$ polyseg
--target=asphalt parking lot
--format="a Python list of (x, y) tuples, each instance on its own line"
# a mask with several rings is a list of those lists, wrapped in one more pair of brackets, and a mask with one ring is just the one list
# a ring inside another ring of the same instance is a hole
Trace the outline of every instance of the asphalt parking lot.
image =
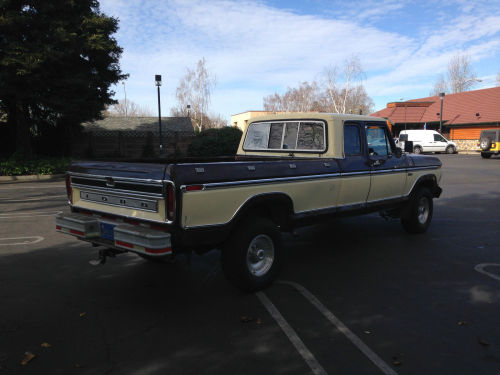
[(400, 374), (500, 374), (500, 157), (484, 160), (477, 155), (438, 155), (443, 162), (442, 197), (435, 201), (433, 222), (426, 234), (414, 236), (405, 233), (397, 220), (386, 221), (376, 215), (345, 219), (300, 229), (297, 236), (285, 235), (287, 261), (279, 282), (259, 294), (242, 294), (225, 281), (221, 271), (217, 252), (194, 257), (189, 266), (183, 257), (173, 264), (152, 264), (130, 253), (111, 259), (104, 266), (92, 267), (87, 261), (96, 258), (98, 249), (55, 231), (55, 214), (67, 209), (64, 182), (0, 184), (0, 374)]

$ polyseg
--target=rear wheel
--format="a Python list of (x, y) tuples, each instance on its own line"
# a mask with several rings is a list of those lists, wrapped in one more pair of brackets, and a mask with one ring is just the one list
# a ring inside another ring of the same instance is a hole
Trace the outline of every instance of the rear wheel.
[(483, 158), (487, 158), (485, 159), (491, 158), (492, 154), (491, 153), (481, 152), (481, 157)]
[(421, 154), (422, 152), (423, 151), (421, 146), (415, 146), (414, 149), (414, 153), (417, 154)]
[(243, 291), (250, 292), (256, 291), (264, 288), (270, 285), (280, 271), (282, 260), (281, 235), (275, 223), (266, 218), (259, 218), (243, 221), (223, 247), (221, 257), (221, 262), (223, 271), (226, 278)]
[(410, 233), (422, 233), (426, 231), (432, 219), (433, 211), (433, 197), (430, 191), (426, 188), (422, 188), (417, 190), (408, 203), (407, 207), (403, 210), (403, 214), (401, 220), (402, 225), (405, 230)]

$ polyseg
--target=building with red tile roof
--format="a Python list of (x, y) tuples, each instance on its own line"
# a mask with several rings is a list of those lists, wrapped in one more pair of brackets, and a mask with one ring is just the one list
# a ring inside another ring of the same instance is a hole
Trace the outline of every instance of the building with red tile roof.
[[(500, 128), (500, 87), (491, 88), (444, 95), (443, 101), (442, 126), (442, 133), (455, 142), (461, 150), (476, 149), (481, 130), (485, 129)], [(388, 103), (386, 108), (371, 114), (374, 116), (388, 119), (392, 125), (392, 130), (396, 136), (402, 129), (428, 129), (439, 130), (441, 106), (441, 101), (439, 96), (428, 97), (401, 102), (394, 102)]]

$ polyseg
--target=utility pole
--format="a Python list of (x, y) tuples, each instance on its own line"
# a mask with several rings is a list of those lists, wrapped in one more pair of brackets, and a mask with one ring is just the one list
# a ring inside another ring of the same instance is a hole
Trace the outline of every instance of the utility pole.
[(158, 105), (158, 112), (159, 132), (160, 152), (160, 156), (163, 152), (162, 134), (161, 123), (161, 115), (160, 94), (160, 87), (162, 83), (162, 79), (161, 75), (155, 75), (155, 83), (157, 87)]
[(441, 102), (440, 119), (439, 133), (442, 134), (442, 120), (443, 108), (443, 104), (445, 93), (443, 92), (439, 94)]

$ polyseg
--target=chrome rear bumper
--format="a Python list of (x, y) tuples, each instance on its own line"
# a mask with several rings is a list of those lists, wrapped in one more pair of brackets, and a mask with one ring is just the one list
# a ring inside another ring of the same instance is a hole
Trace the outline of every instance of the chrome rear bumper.
[(75, 213), (69, 214), (59, 214), (56, 218), (56, 230), (59, 232), (72, 235), (82, 240), (99, 244), (110, 244), (108, 246), (121, 250), (129, 251), (150, 256), (163, 256), (172, 254), (171, 239), (171, 234), (162, 231), (131, 224), (113, 222), (103, 219), (87, 215)]

